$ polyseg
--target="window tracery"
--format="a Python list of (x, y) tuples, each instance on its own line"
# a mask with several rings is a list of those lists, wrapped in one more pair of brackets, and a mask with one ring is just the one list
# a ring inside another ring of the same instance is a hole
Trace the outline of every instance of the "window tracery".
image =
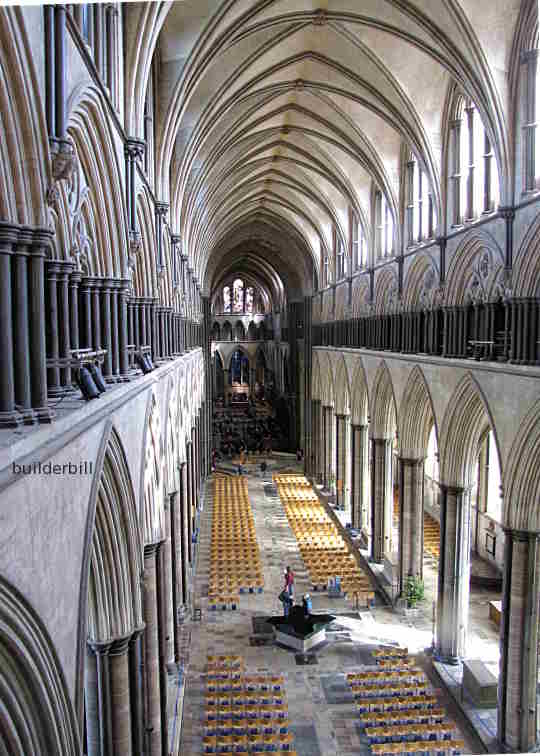
[(454, 227), (476, 220), (482, 214), (494, 212), (498, 196), (498, 190), (496, 173), (493, 169), (493, 152), (489, 137), (484, 127), (480, 116), (474, 103), (462, 94), (458, 94), (455, 101), (453, 118), (451, 126), (450, 155), (449, 154), (450, 166), (451, 222)]

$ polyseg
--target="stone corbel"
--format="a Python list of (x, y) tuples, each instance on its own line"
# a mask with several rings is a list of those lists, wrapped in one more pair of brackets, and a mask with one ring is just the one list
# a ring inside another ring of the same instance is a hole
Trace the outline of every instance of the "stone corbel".
[(62, 139), (51, 137), (49, 140), (51, 157), (52, 173), (54, 181), (69, 180), (75, 169), (77, 160), (74, 147), (71, 141), (67, 139)]
[(315, 14), (312, 20), (313, 24), (317, 26), (324, 26), (328, 20), (327, 15), (327, 11), (324, 9), (318, 9)]
[(137, 231), (132, 230), (129, 234), (128, 266), (130, 271), (134, 271), (136, 267), (137, 259), (138, 256), (142, 250), (142, 245), (141, 234)]

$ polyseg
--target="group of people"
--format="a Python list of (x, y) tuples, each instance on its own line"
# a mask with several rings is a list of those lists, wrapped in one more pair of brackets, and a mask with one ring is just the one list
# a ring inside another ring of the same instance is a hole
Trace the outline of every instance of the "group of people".
[[(290, 613), (291, 609), (294, 604), (294, 575), (289, 565), (287, 566), (284, 572), (284, 587), (278, 599), (283, 603), (284, 617), (288, 617)], [(306, 616), (312, 611), (312, 601), (308, 592), (302, 596), (302, 605)]]

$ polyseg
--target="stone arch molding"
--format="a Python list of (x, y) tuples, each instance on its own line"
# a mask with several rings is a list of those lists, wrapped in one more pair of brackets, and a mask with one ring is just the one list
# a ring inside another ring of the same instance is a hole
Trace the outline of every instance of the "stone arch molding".
[(465, 238), (456, 250), (447, 275), (446, 292), (446, 304), (450, 306), (481, 303), (498, 297), (501, 290), (501, 280), (504, 268), (504, 256), (499, 246), (493, 237), (485, 231), (477, 229), (472, 231)]
[(47, 756), (57, 753), (67, 756), (75, 756), (80, 753), (79, 735), (74, 712), (70, 702), (65, 680), (51, 640), (37, 616), (21, 595), (6, 581), (0, 577), (0, 697), (1, 705), (0, 728), (0, 751), (11, 756)]
[(165, 533), (163, 499), (165, 484), (165, 452), (162, 431), (161, 417), (155, 394), (151, 394), (145, 437), (143, 464), (142, 526), (143, 540), (144, 545), (158, 543), (163, 539)]
[(503, 522), (506, 527), (518, 530), (540, 532), (540, 399), (531, 409), (522, 423), (511, 449), (507, 464), (506, 473), (503, 478), (505, 487)]
[(431, 427), (435, 425), (436, 438), (438, 443), (438, 429), (433, 404), (426, 380), (423, 373), (419, 367), (415, 366), (409, 376), (400, 406), (399, 417), (399, 443), (402, 457), (409, 459), (420, 459), (426, 456), (427, 449)]
[(320, 359), (320, 375), (321, 399), (323, 406), (335, 407), (335, 398), (334, 381), (332, 368), (328, 354), (323, 354)]
[(336, 368), (335, 389), (335, 413), (341, 415), (349, 415), (351, 410), (351, 395), (348, 372), (343, 356), (342, 356), (338, 358), (338, 363)]
[(358, 359), (354, 371), (351, 386), (351, 422), (356, 425), (367, 425), (369, 421), (369, 400), (368, 387), (364, 365), (361, 359)]
[(504, 470), (501, 458), (497, 430), (490, 413), (488, 404), (472, 374), (468, 373), (462, 379), (455, 390), (447, 406), (441, 426), (439, 447), (441, 481), (447, 485), (466, 489), (471, 483), (470, 476), (479, 441), (486, 429), (490, 428), (494, 433), (502, 477), (504, 481)]
[(142, 601), (140, 583), (142, 571), (142, 547), (133, 488), (126, 460), (119, 437), (113, 428), (108, 441), (99, 482), (94, 519), (92, 526), (92, 539), (88, 585), (88, 636), (91, 641), (103, 642), (126, 636), (142, 625)]
[(321, 401), (322, 397), (321, 384), (321, 375), (319, 357), (316, 351), (313, 355), (312, 374), (312, 379), (311, 396), (312, 400), (317, 401)]
[(166, 441), (166, 483), (167, 493), (173, 493), (179, 491), (179, 456), (180, 428), (180, 410), (178, 392), (178, 376), (176, 375), (169, 377), (167, 396), (167, 409), (165, 435)]
[(378, 369), (375, 378), (372, 390), (371, 421), (370, 427), (372, 439), (389, 439), (393, 437), (397, 423), (397, 416), (396, 405), (392, 381), (388, 367), (383, 360)]
[(47, 190), (51, 180), (48, 142), (44, 111), (39, 93), (39, 85), (23, 15), (23, 8), (2, 8), (0, 15), (0, 218), (16, 223), (45, 228), (49, 221), (46, 200)]

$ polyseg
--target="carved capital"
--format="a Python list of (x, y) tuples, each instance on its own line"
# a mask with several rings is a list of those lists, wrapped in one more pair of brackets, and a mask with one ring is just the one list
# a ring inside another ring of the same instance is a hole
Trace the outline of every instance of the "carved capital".
[(174, 249), (175, 246), (177, 250), (182, 256), (182, 239), (180, 235), (175, 234), (171, 234), (171, 243)]
[(160, 201), (156, 201), (155, 206), (155, 214), (158, 216), (162, 216), (164, 219), (167, 214), (169, 209), (169, 204), (165, 202)]
[(507, 221), (513, 221), (515, 217), (515, 209), (510, 206), (499, 206), (499, 212), (500, 216)]
[(125, 153), (130, 160), (135, 161), (142, 159), (144, 157), (146, 150), (146, 143), (144, 140), (132, 137), (127, 137), (124, 147)]

